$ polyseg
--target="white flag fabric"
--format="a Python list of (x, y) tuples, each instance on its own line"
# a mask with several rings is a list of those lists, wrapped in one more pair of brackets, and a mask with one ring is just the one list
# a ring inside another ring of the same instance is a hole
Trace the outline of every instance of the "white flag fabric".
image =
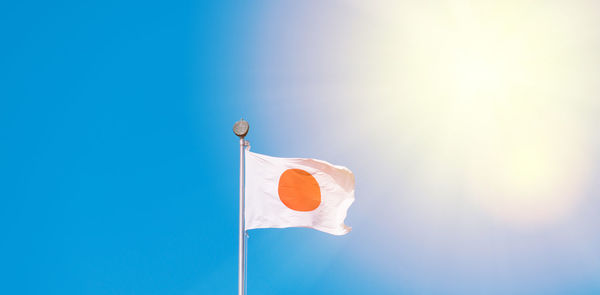
[(347, 167), (337, 166), (321, 160), (298, 158), (277, 158), (251, 152), (246, 149), (245, 188), (245, 229), (268, 228), (307, 227), (335, 235), (344, 235), (352, 229), (343, 223), (348, 209), (354, 201), (354, 175)]

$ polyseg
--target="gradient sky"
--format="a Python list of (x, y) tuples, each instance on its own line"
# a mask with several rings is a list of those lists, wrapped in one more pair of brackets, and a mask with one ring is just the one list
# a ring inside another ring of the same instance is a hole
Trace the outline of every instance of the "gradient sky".
[(318, 158), (351, 168), (356, 176), (356, 200), (345, 223), (354, 228), (347, 236), (334, 236), (308, 229), (261, 229), (248, 232), (248, 294), (600, 294), (600, 82), (600, 5), (594, 1), (337, 1), (52, 1), (4, 1), (0, 6), (0, 213), (0, 294), (235, 294), (237, 289), (238, 143), (230, 128), (242, 116), (249, 121), (252, 151), (273, 156)]

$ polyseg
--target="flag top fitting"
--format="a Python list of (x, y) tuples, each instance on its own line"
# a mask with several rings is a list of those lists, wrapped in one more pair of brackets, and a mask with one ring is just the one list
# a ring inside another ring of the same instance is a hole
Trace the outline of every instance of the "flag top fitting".
[(241, 138), (245, 137), (247, 134), (249, 130), (249, 125), (247, 121), (246, 121), (242, 118), (234, 124), (233, 128), (233, 132), (238, 136)]

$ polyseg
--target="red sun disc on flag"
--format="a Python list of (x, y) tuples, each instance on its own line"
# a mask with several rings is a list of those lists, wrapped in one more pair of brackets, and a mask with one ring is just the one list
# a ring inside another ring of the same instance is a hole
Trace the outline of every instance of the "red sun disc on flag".
[(315, 210), (321, 204), (321, 196), (319, 184), (315, 178), (309, 173), (301, 169), (288, 169), (281, 174), (278, 186), (278, 192), (280, 199), (286, 207), (296, 211), (302, 211), (306, 212)]

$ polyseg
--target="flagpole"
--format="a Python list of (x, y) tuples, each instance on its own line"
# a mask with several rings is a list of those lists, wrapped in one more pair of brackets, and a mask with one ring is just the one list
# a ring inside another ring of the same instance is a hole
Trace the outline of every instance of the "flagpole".
[(245, 206), (244, 189), (244, 149), (246, 145), (245, 137), (249, 130), (249, 126), (247, 122), (242, 119), (234, 124), (233, 131), (240, 139), (240, 173), (239, 196), (239, 213), (238, 250), (238, 295), (245, 295), (245, 276), (246, 278), (245, 251), (246, 247), (245, 242), (245, 223), (244, 210)]
[(240, 185), (239, 208), (239, 245), (238, 254), (239, 258), (238, 265), (238, 295), (244, 295), (245, 271), (245, 241), (244, 236), (245, 232), (244, 227), (244, 176), (243, 172), (244, 168), (244, 144), (245, 140), (244, 137), (240, 137)]

